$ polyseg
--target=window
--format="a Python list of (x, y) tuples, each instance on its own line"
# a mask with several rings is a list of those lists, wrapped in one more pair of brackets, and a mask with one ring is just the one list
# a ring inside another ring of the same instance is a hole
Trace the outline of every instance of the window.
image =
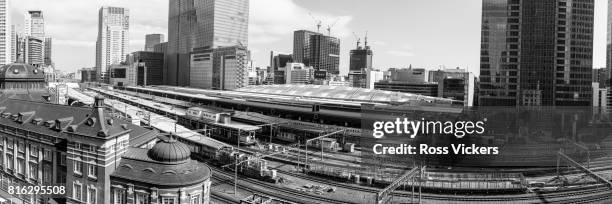
[(46, 183), (51, 183), (52, 179), (52, 166), (49, 164), (43, 164), (43, 170), (42, 168), (43, 176), (43, 182)]
[(25, 175), (25, 160), (22, 158), (18, 158), (17, 161), (18, 162), (17, 165), (17, 172), (23, 175)]
[(36, 146), (32, 145), (30, 145), (30, 155), (36, 157), (38, 156), (38, 148)]
[(200, 195), (198, 194), (199, 195), (195, 195), (191, 196), (190, 200), (190, 204), (200, 204)]
[(51, 150), (44, 150), (44, 154), (43, 156), (44, 160), (51, 161), (52, 159), (52, 154)]
[(8, 169), (14, 170), (14, 160), (12, 155), (11, 154), (7, 154), (7, 163)]
[(75, 157), (74, 162), (74, 173), (79, 174), (81, 174), (83, 164), (80, 158), (81, 157)]
[(123, 204), (125, 203), (124, 199), (123, 190), (119, 189), (115, 189), (113, 195), (114, 204)]
[(25, 144), (22, 142), (17, 142), (18, 146), (18, 151), (20, 152), (24, 152), (25, 150)]
[(93, 187), (88, 187), (87, 196), (87, 203), (90, 204), (96, 204), (97, 196), (97, 190), (96, 188), (92, 186)]
[(66, 155), (65, 154), (61, 154), (60, 159), (60, 164), (64, 166), (66, 165)]
[(73, 184), (73, 198), (76, 200), (81, 201), (82, 199), (82, 186), (78, 181)]
[(92, 159), (88, 165), (88, 176), (93, 178), (97, 178), (97, 167), (96, 163), (94, 159)]
[(34, 163), (30, 163), (30, 172), (29, 172), (31, 180), (32, 179), (36, 179), (34, 180), (38, 179), (38, 164)]
[(136, 196), (136, 204), (144, 204), (148, 203), (147, 200), (147, 196), (148, 198), (147, 194), (142, 193), (138, 193)]
[(162, 197), (162, 202), (160, 203), (165, 204), (175, 204), (175, 198), (173, 197)]

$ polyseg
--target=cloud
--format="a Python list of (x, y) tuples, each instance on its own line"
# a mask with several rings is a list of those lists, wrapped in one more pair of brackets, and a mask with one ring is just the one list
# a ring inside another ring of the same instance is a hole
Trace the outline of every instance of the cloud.
[(386, 54), (394, 55), (392, 56), (406, 57), (410, 57), (414, 56), (414, 53), (410, 51), (400, 50), (391, 50), (386, 52), (388, 53)]
[(386, 53), (390, 55), (402, 57), (410, 57), (414, 56), (414, 49), (412, 45), (408, 44), (405, 44), (398, 47), (400, 49), (390, 50), (386, 52)]
[[(310, 15), (308, 10), (299, 6), (292, 0), (252, 0), (250, 6), (249, 44), (263, 44), (276, 42), (293, 35), (293, 31), (303, 29), (312, 30), (316, 30), (315, 21)], [(320, 31), (326, 33), (328, 24), (333, 24), (331, 31), (331, 35), (343, 37), (351, 33), (348, 25), (354, 17), (350, 16), (341, 16), (330, 14), (312, 12), (312, 16), (323, 21)]]
[(45, 20), (45, 33), (53, 38), (53, 58), (58, 68), (66, 70), (72, 70), (82, 67), (90, 67), (94, 65), (95, 61), (95, 46), (98, 30), (98, 12), (101, 6), (112, 6), (128, 8), (130, 12), (130, 51), (140, 50), (144, 49), (144, 38), (146, 34), (153, 33), (160, 33), (165, 34), (167, 31), (168, 9), (168, 0), (162, 0), (131, 1), (117, 0), (55, 0), (51, 1), (47, 0), (20, 0), (16, 1), (11, 1), (11, 24), (16, 25), (22, 30), (23, 26), (25, 13), (29, 10), (42, 10)]

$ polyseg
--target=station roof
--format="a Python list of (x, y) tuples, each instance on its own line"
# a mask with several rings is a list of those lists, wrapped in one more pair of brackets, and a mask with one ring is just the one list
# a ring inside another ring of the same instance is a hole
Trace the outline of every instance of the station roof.
[(265, 94), (279, 95), (299, 97), (310, 98), (320, 98), (342, 100), (378, 103), (388, 103), (389, 101), (403, 103), (401, 102), (420, 101), (445, 102), (448, 103), (453, 100), (436, 97), (432, 97), (409, 93), (405, 93), (370, 89), (359, 88), (339, 86), (311, 85), (304, 85), (286, 84), (284, 85), (268, 85), (250, 86), (241, 88), (235, 91), (241, 92), (245, 92)]

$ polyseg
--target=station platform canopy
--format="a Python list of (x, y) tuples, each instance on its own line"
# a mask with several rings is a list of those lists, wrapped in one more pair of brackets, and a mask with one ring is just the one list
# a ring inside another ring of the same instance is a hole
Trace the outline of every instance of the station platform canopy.
[(308, 98), (319, 98), (341, 100), (366, 102), (377, 103), (386, 103), (391, 102), (404, 103), (420, 101), (433, 103), (448, 104), (459, 101), (437, 97), (426, 96), (415, 94), (381, 90), (339, 86), (315, 85), (306, 85), (287, 84), (283, 85), (266, 85), (250, 86), (241, 88), (235, 91), (244, 92), (278, 95)]

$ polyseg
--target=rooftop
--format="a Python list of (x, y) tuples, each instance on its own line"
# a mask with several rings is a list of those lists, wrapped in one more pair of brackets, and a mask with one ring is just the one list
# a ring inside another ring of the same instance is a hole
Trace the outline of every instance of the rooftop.
[(285, 85), (268, 85), (252, 86), (241, 88), (235, 91), (279, 95), (280, 95), (310, 98), (321, 98), (343, 100), (367, 102), (380, 103), (388, 103), (389, 101), (398, 102), (423, 101), (446, 101), (450, 102), (452, 100), (436, 97), (432, 97), (415, 94), (388, 91), (349, 87), (337, 86), (311, 85), (299, 85), (287, 84)]
[(112, 177), (141, 182), (155, 186), (167, 186), (176, 187), (196, 185), (205, 181), (211, 177), (211, 169), (205, 165), (189, 158), (190, 152), (186, 145), (179, 142), (171, 138), (163, 138), (151, 149), (129, 147), (127, 151), (123, 156), (118, 168), (111, 176)]

